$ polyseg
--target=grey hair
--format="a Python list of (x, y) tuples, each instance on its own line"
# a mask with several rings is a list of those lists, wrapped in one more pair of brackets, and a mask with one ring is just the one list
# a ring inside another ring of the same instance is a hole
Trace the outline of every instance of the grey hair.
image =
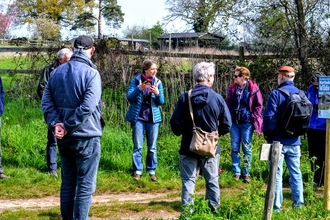
[(91, 50), (92, 48), (92, 47), (88, 49), (84, 50), (83, 48), (75, 48), (74, 46), (74, 51), (77, 52), (85, 53), (86, 52)]
[(65, 58), (65, 54), (71, 54), (71, 56), (73, 52), (72, 51), (70, 48), (64, 48), (60, 50), (59, 50), (57, 54), (57, 59), (64, 59)]
[(196, 82), (199, 82), (207, 80), (210, 75), (214, 75), (215, 73), (215, 64), (212, 62), (199, 62), (201, 63), (197, 63), (193, 69), (193, 77)]

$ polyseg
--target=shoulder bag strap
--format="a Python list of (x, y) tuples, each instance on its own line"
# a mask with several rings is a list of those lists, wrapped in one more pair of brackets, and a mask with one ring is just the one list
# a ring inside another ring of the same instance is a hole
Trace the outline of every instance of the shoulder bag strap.
[(191, 94), (192, 90), (191, 88), (188, 92), (188, 100), (190, 113), (192, 120), (194, 129), (196, 126), (194, 122), (194, 119), (192, 106), (190, 96), (191, 98)]

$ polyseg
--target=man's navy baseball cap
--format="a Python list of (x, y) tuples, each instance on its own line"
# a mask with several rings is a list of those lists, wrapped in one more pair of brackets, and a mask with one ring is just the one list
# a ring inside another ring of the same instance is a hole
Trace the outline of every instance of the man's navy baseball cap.
[(91, 37), (84, 35), (82, 35), (78, 37), (74, 42), (74, 48), (86, 50), (90, 49), (93, 45), (93, 41)]

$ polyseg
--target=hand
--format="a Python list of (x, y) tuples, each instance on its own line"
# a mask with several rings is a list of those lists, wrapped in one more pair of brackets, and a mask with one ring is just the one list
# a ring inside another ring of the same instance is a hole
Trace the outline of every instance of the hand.
[(139, 85), (140, 90), (144, 90), (144, 89), (152, 87), (150, 86), (152, 85), (148, 82), (146, 81), (142, 83)]
[(58, 139), (62, 139), (67, 133), (67, 132), (64, 127), (64, 124), (62, 123), (57, 123), (56, 125), (55, 123), (55, 128), (54, 133), (56, 138)]
[(158, 87), (152, 86), (150, 88), (150, 92), (155, 94), (156, 95), (160, 94), (159, 93)]

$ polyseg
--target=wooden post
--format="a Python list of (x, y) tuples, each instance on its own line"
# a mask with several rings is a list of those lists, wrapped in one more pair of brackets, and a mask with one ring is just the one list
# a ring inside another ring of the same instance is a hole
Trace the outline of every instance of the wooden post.
[(326, 210), (330, 210), (330, 170), (330, 139), (329, 141), (330, 135), (330, 120), (328, 117), (326, 120), (326, 144), (325, 149), (326, 147), (325, 158), (325, 167), (324, 174), (325, 172), (324, 181), (324, 207)]
[(263, 220), (271, 220), (272, 213), (274, 200), (275, 196), (276, 180), (276, 175), (278, 167), (278, 163), (280, 156), (282, 148), (282, 146), (279, 141), (274, 141), (271, 148), (270, 163), (270, 171), (265, 201), (264, 211), (263, 216)]
[(244, 48), (245, 47), (241, 46), (239, 48), (239, 58), (240, 62), (244, 62)]

